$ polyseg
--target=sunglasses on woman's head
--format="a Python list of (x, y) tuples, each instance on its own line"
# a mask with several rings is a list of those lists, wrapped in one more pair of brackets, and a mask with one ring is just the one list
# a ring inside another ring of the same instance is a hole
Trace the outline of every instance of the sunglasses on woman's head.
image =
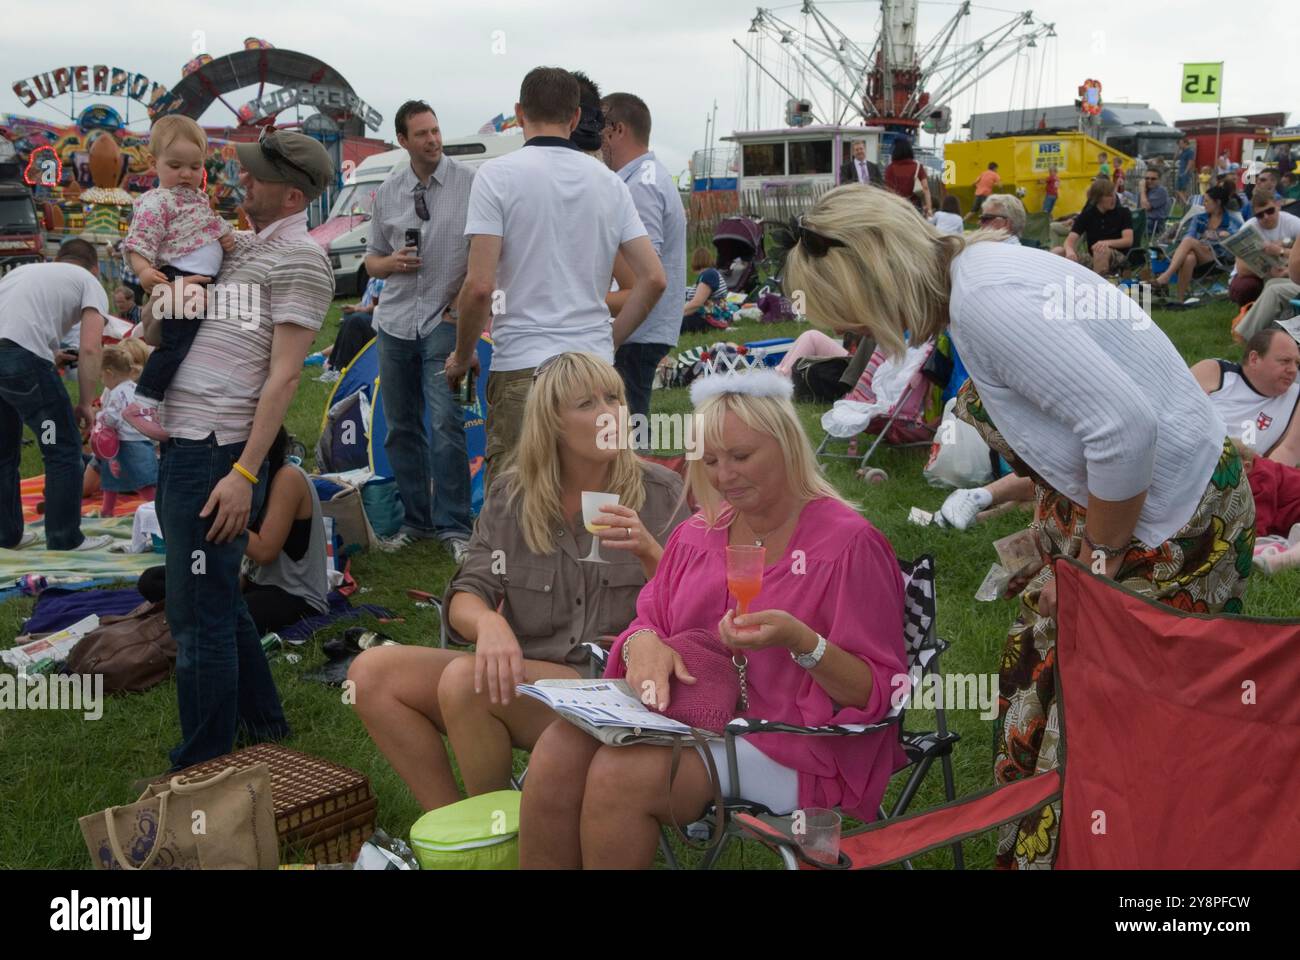
[(815, 258), (821, 258), (826, 256), (830, 248), (847, 246), (843, 241), (822, 234), (804, 225), (804, 214), (791, 219), (789, 227), (794, 243), (803, 245), (811, 256)]
[(552, 367), (560, 358), (567, 356), (570, 352), (566, 351), (552, 356), (546, 359), (536, 367), (533, 373), (532, 380), (535, 383), (541, 375), (548, 369)]

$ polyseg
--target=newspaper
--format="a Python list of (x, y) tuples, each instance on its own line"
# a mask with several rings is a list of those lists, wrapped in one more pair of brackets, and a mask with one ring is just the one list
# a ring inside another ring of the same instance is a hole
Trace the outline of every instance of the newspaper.
[(17, 647), (0, 651), (0, 660), (22, 674), (27, 673), (29, 668), (47, 659), (55, 662), (65, 660), (73, 648), (87, 634), (99, 626), (99, 617), (93, 614), (64, 629), (30, 641)]
[(1222, 240), (1223, 247), (1235, 257), (1243, 261), (1249, 269), (1259, 277), (1267, 279), (1271, 276), (1273, 270), (1286, 265), (1286, 256), (1273, 256), (1264, 251), (1264, 246), (1269, 242), (1255, 224), (1252, 223), (1230, 236)]
[(535, 698), (547, 704), (562, 717), (603, 742), (612, 745), (643, 744), (671, 744), (682, 735), (690, 735), (692, 727), (651, 710), (638, 699), (625, 681), (593, 679), (571, 680), (548, 679), (517, 686), (518, 692)]

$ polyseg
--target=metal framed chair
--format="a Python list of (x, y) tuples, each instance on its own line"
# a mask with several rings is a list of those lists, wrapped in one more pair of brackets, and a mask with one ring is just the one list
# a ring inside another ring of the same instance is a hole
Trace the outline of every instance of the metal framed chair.
[[(955, 801), (955, 783), (951, 755), (960, 735), (948, 729), (944, 706), (935, 707), (936, 722), (934, 731), (910, 731), (904, 728), (905, 711), (910, 700), (910, 693), (878, 723), (835, 726), (805, 727), (756, 718), (737, 718), (728, 723), (725, 733), (729, 778), (735, 796), (723, 798), (725, 836), (706, 852), (698, 868), (707, 869), (715, 865), (730, 841), (743, 834), (733, 817), (737, 814), (764, 814), (768, 820), (791, 821), (793, 816), (775, 817), (761, 805), (745, 800), (736, 762), (736, 738), (778, 733), (806, 736), (860, 736), (895, 730), (908, 762), (894, 777), (906, 777), (901, 790), (889, 811), (882, 804), (878, 811), (881, 820), (903, 817), (936, 760), (941, 764), (946, 801)], [(932, 556), (926, 555), (914, 561), (899, 561), (905, 581), (905, 610), (904, 637), (909, 675), (914, 678), (913, 689), (929, 675), (943, 679), (939, 660), (950, 644), (936, 636), (935, 562)], [(687, 826), (685, 831), (692, 839), (711, 839), (716, 811), (711, 805), (702, 818)], [(660, 849), (668, 866), (674, 870), (682, 867), (665, 831), (661, 832)], [(960, 839), (951, 845), (955, 867), (965, 868)], [(777, 850), (786, 869), (797, 869), (796, 858), (787, 850)]]

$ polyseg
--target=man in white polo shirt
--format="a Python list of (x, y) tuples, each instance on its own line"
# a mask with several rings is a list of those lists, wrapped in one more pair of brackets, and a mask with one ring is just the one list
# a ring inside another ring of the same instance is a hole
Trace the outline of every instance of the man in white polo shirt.
[[(85, 538), (80, 530), (83, 466), (79, 426), (88, 429), (92, 420), (91, 405), (99, 388), (101, 341), (108, 302), (98, 278), (98, 260), (94, 248), (86, 241), (75, 239), (63, 243), (55, 262), (20, 265), (0, 280), (0, 548), (22, 548), (38, 541), (37, 534), (23, 531), (19, 470), (24, 422), (34, 432), (45, 467), (45, 543), (50, 550), (89, 550), (107, 547), (111, 537)], [(78, 377), (79, 399), (75, 409), (54, 367), (60, 342), (80, 323)]]
[[(615, 174), (579, 150), (568, 138), (580, 119), (580, 84), (567, 70), (539, 66), (524, 78), (516, 113), (526, 138), (524, 148), (482, 164), (475, 177), (465, 231), (470, 240), (468, 272), (461, 296), (456, 353), (447, 361), (446, 376), (453, 387), (475, 361), (475, 346), (491, 314), (494, 349), (488, 385), (487, 483), (518, 439), (524, 405), (536, 367), (550, 357), (565, 351), (588, 351), (613, 362), (615, 349), (637, 328), (666, 289), (666, 277), (625, 184)], [(605, 298), (610, 288), (614, 258), (621, 249), (635, 276), (634, 290), (612, 325)]]
[(605, 160), (628, 187), (641, 220), (666, 274), (668, 292), (659, 298), (646, 319), (616, 350), (615, 364), (626, 386), (628, 412), (648, 416), (655, 373), (662, 358), (677, 344), (682, 324), (682, 303), (678, 292), (686, 286), (686, 217), (681, 198), (669, 172), (650, 149), (651, 113), (641, 98), (629, 93), (614, 93), (603, 98)]
[[(209, 286), (207, 314), (168, 391), (163, 425), (171, 438), (163, 444), (156, 507), (166, 542), (166, 615), (177, 648), (177, 695), (183, 741), (170, 754), (174, 770), (229, 753), (239, 732), (252, 742), (282, 739), (290, 732), (258, 633), (240, 592), (239, 571), (248, 539), (247, 524), (267, 496), (267, 455), (297, 388), (304, 360), (332, 301), (334, 286), (330, 264), (321, 247), (308, 237), (306, 208), (334, 178), (333, 164), (321, 143), (301, 133), (280, 131), (236, 147), (245, 194), (242, 206), (256, 232), (236, 234), (236, 248), (226, 255), (215, 284)], [(145, 339), (159, 344), (162, 321), (146, 310)], [(239, 293), (222, 301), (213, 294), (214, 287)]]

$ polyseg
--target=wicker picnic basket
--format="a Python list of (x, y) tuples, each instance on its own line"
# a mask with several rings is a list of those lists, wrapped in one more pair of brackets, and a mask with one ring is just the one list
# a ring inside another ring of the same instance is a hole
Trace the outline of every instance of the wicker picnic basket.
[(265, 762), (270, 771), (272, 799), (282, 860), (286, 862), (341, 863), (355, 860), (363, 843), (375, 832), (377, 802), (367, 778), (359, 772), (334, 763), (273, 744), (261, 744), (186, 768), (175, 775), (189, 777), (206, 777), (230, 767), (241, 769)]

